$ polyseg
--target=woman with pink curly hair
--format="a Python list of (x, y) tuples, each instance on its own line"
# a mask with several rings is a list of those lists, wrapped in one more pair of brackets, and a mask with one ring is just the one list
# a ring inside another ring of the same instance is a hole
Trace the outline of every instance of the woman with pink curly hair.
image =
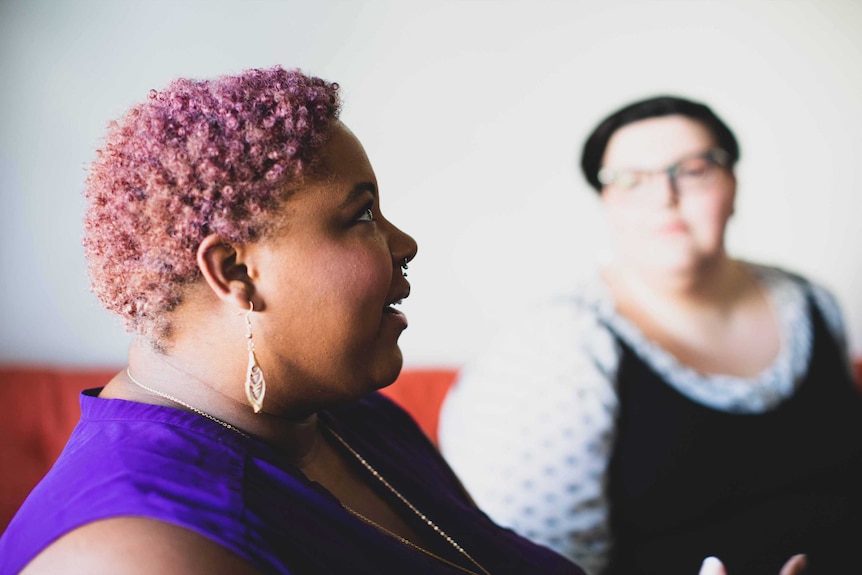
[(375, 391), (395, 381), (403, 363), (397, 340), (408, 322), (396, 307), (411, 291), (403, 270), (416, 253), (416, 242), (381, 216), (376, 178), (360, 142), (338, 119), (340, 104), (337, 85), (278, 67), (205, 81), (177, 80), (113, 124), (88, 176), (85, 245), (93, 288), (103, 305), (121, 316), (136, 336), (129, 353), (129, 366), (104, 386), (81, 394), (82, 418), (55, 466), (29, 496), (0, 540), (0, 573), (207, 573), (211, 574), (294, 573), (400, 574), (583, 573), (575, 564), (492, 523), (469, 499), (453, 473), (408, 415)]

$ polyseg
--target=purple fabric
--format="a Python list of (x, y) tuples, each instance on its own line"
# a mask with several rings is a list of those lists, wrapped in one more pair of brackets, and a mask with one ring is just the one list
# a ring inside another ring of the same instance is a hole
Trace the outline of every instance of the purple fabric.
[[(89, 390), (81, 395), (82, 417), (56, 464), (25, 502), (0, 540), (0, 575), (16, 573), (56, 538), (91, 521), (118, 516), (144, 516), (189, 528), (226, 547), (267, 573), (442, 574), (459, 572), (412, 549), (351, 516), (321, 485), (306, 480), (295, 468), (283, 466), (265, 444), (241, 436), (205, 418), (176, 409), (97, 397), (98, 390)], [(493, 574), (583, 574), (579, 568), (556, 554), (497, 526), (465, 499), (455, 476), (409, 416), (381, 394), (373, 394), (362, 401), (323, 412), (320, 418), (376, 468), (388, 481)], [(436, 535), (428, 538), (439, 543), (432, 551), (462, 565), (463, 559)], [(405, 514), (415, 529), (428, 533), (429, 528), (409, 511)], [(371, 484), (396, 507), (402, 505), (373, 478)]]

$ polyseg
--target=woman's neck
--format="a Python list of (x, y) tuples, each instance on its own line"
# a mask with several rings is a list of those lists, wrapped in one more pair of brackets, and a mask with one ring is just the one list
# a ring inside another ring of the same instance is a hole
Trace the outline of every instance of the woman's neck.
[[(136, 382), (131, 380), (125, 371), (119, 374), (107, 385), (100, 397), (117, 398), (172, 407), (191, 411), (198, 410), (215, 419), (267, 443), (284, 457), (286, 461), (298, 467), (303, 467), (316, 456), (319, 449), (319, 426), (316, 412), (290, 418), (278, 412), (275, 394), (271, 394), (269, 410), (265, 400), (263, 412), (255, 414), (246, 401), (244, 391), (245, 365), (233, 365), (197, 354), (190, 357), (178, 350), (165, 353), (154, 349), (141, 340), (134, 340), (129, 353), (129, 372)], [(169, 399), (164, 396), (144, 389), (140, 384), (173, 398)], [(276, 382), (270, 381), (269, 386), (275, 386)]]
[(674, 271), (649, 269), (620, 262), (613, 263), (604, 270), (603, 278), (616, 299), (625, 299), (637, 304), (656, 310), (674, 309), (683, 312), (694, 312), (698, 310), (709, 310), (720, 313), (730, 308), (752, 284), (751, 272), (740, 262), (722, 256), (695, 268)]

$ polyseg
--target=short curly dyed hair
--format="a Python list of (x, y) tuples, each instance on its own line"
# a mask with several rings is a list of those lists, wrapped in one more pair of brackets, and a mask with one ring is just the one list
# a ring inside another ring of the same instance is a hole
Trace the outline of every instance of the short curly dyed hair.
[(157, 345), (170, 335), (170, 323), (166, 315), (181, 303), (183, 287), (201, 276), (196, 264), (196, 251), (205, 236), (214, 233), (241, 244), (263, 237), (272, 221), (269, 217), (287, 196), (290, 186), (307, 175), (340, 113), (339, 85), (278, 67), (208, 80), (177, 79), (162, 91), (151, 90), (147, 102), (132, 107), (122, 119), (109, 125), (105, 145), (97, 153), (86, 182), (87, 209), (83, 242), (93, 291), (105, 307), (123, 317), (128, 330), (147, 336)]

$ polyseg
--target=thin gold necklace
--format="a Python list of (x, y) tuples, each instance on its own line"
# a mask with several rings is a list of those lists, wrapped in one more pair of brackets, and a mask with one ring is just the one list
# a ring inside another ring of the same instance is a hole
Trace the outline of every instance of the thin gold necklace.
[[(399, 492), (372, 466), (338, 434), (326, 424), (324, 426), (328, 432), (340, 443), (382, 484), (415, 514), (463, 556), (479, 569), (483, 575), (491, 574), (485, 569), (454, 540), (418, 509)], [(342, 503), (343, 508), (359, 519), (410, 547), (450, 566), (472, 575), (477, 574), (426, 549), (380, 525), (357, 511)], [(130, 381), (137, 386), (151, 393), (173, 402), (234, 432), (246, 438), (251, 437), (236, 427), (201, 410), (173, 396), (145, 385), (135, 379), (127, 368), (126, 373)]]
[(137, 386), (151, 393), (164, 398), (188, 409), (197, 414), (223, 426), (224, 427), (246, 438), (250, 438), (250, 436), (234, 426), (207, 413), (202, 411), (183, 401), (166, 393), (147, 386), (135, 379), (130, 372), (130, 368), (126, 368), (126, 373), (131, 382)]
[[(405, 505), (463, 556), (479, 569), (485, 575), (491, 574), (485, 569), (452, 538), (447, 534), (417, 508), (398, 491), (369, 463), (357, 452), (338, 434), (330, 427), (326, 426), (327, 431), (337, 440), (382, 484)], [(468, 573), (472, 572), (456, 564), (450, 562), (442, 558), (377, 524), (361, 514), (345, 505), (346, 509), (357, 517), (410, 546), (419, 550), (463, 571)]]
[[(350, 513), (369, 525), (377, 529), (387, 535), (399, 541), (403, 544), (431, 557), (460, 571), (472, 575), (478, 575), (477, 573), (450, 561), (414, 543), (408, 539), (397, 534), (377, 523), (348, 506), (342, 503), (342, 506)], [(486, 575), (491, 575), (478, 564), (476, 564), (481, 571)]]

